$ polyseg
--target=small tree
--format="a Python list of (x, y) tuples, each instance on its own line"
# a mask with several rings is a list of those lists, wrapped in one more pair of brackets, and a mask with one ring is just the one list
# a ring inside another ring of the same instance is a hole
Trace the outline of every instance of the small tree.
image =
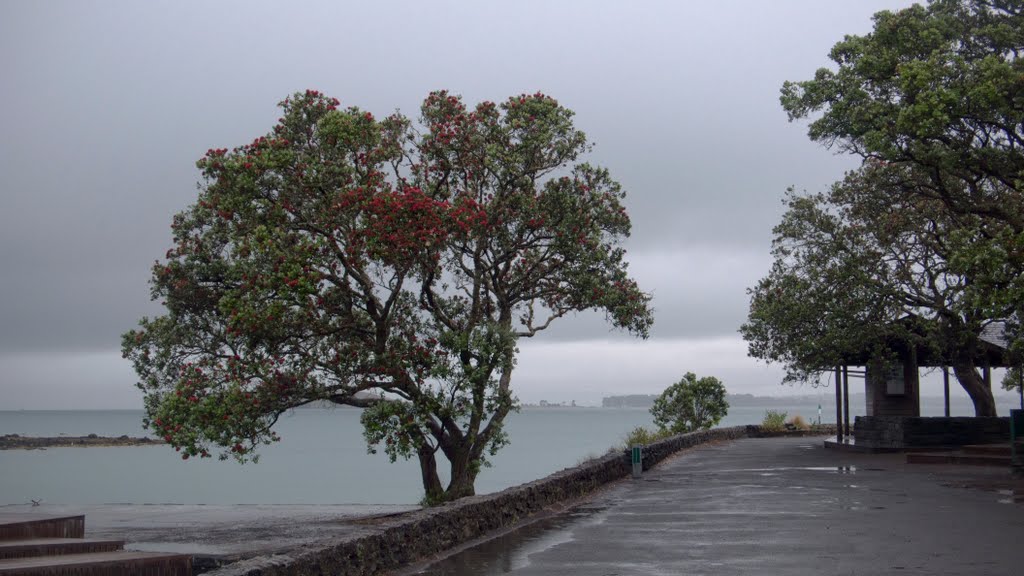
[[(146, 424), (189, 458), (222, 447), (221, 457), (247, 461), (259, 446), (279, 439), (272, 428), (283, 411), (317, 401), (360, 407), (369, 450), (381, 445), (390, 458), (418, 458), (428, 503), (473, 495), (475, 478), (486, 458), (505, 444), (504, 419), (517, 405), (510, 385), (518, 339), (535, 336), (564, 315), (588, 309), (603, 310), (611, 323), (645, 338), (652, 320), (648, 297), (627, 274), (621, 240), (629, 234), (630, 222), (621, 201), (625, 193), (607, 170), (577, 161), (591, 147), (572, 121), (573, 113), (544, 94), (515, 96), (500, 104), (484, 102), (470, 109), (457, 96), (435, 91), (422, 103), (420, 127), (398, 113), (379, 120), (358, 108), (339, 109), (337, 100), (311, 90), (282, 101), (282, 117), (270, 133), (236, 149), (211, 149), (198, 164), (205, 179), (196, 203), (173, 218), (174, 245), (153, 268), (152, 293), (167, 309), (123, 336), (123, 355), (132, 361), (145, 396)], [(450, 483), (444, 488), (437, 471), (439, 453), (450, 463)]]
[(651, 411), (655, 422), (661, 430), (676, 434), (714, 427), (727, 413), (729, 405), (725, 398), (726, 390), (721, 381), (714, 377), (709, 376), (698, 379), (694, 373), (688, 371), (680, 381), (667, 388), (655, 401)]

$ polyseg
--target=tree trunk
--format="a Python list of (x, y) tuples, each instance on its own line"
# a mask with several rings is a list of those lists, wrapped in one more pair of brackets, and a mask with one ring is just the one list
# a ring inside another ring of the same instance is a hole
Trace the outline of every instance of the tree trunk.
[(444, 491), (437, 472), (437, 465), (434, 451), (425, 446), (420, 448), (418, 454), (421, 470), (422, 481), (425, 493), (425, 503), (430, 504), (439, 502), (444, 499)]
[(479, 464), (471, 462), (469, 446), (463, 446), (448, 456), (451, 462), (451, 479), (443, 497), (445, 501), (452, 501), (463, 497), (475, 495), (475, 479)]
[(977, 371), (972, 360), (961, 359), (955, 362), (953, 366), (954, 372), (958, 380), (973, 401), (977, 417), (983, 417), (996, 416), (996, 408), (992, 392)]

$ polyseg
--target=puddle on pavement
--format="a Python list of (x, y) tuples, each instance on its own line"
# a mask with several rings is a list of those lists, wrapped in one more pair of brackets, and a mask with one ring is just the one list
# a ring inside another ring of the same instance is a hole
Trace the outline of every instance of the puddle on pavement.
[(941, 486), (952, 488), (979, 490), (990, 493), (996, 496), (996, 502), (1000, 504), (1019, 505), (1024, 505), (1024, 488), (1001, 488), (980, 482), (976, 483), (968, 482), (943, 482)]
[(843, 474), (856, 472), (856, 466), (837, 466), (835, 467), (810, 467), (800, 468), (804, 470), (817, 471), (834, 472)]
[(598, 523), (602, 521), (604, 508), (578, 508), (550, 518), (546, 518), (462, 551), (430, 565), (414, 574), (428, 576), (462, 576), (488, 576), (508, 573), (528, 566), (530, 556), (573, 540), (573, 529), (585, 523)]
[(1001, 497), (996, 501), (1001, 504), (1024, 504), (1024, 494), (1014, 490), (1005, 489), (1003, 490), (998, 490), (997, 494)]
[(719, 471), (722, 473), (749, 472), (759, 473), (762, 476), (774, 476), (783, 471), (814, 471), (831, 472), (839, 474), (852, 474), (857, 472), (856, 466), (851, 466), (809, 467), (783, 467), (761, 468), (735, 469)]

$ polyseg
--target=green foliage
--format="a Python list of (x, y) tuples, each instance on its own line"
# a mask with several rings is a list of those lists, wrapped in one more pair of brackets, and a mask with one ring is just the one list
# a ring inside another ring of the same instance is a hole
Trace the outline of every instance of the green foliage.
[[(281, 118), (269, 133), (234, 149), (211, 149), (197, 164), (204, 178), (196, 203), (173, 217), (174, 245), (152, 270), (152, 296), (166, 307), (164, 315), (146, 319), (123, 337), (123, 355), (133, 363), (144, 397), (148, 425), (186, 456), (208, 456), (218, 447), (222, 458), (252, 459), (258, 446), (278, 439), (272, 428), (282, 412), (318, 400), (363, 407), (364, 434), (371, 452), (381, 445), (391, 459), (418, 457), (429, 502), (470, 495), (480, 465), (507, 442), (503, 419), (517, 406), (511, 387), (518, 338), (536, 336), (563, 315), (591, 309), (604, 311), (610, 323), (645, 338), (652, 321), (649, 298), (627, 274), (622, 243), (631, 226), (622, 203), (625, 193), (606, 169), (578, 161), (591, 147), (572, 121), (573, 113), (544, 94), (515, 96), (500, 104), (485, 102), (468, 109), (459, 97), (435, 91), (423, 103), (419, 128), (399, 113), (380, 119), (313, 90), (284, 99)], [(440, 451), (452, 465), (451, 484), (445, 489), (439, 484), (435, 456)]]
[(673, 433), (663, 428), (656, 430), (650, 430), (644, 427), (638, 426), (628, 433), (624, 440), (624, 448), (627, 449), (635, 445), (649, 445), (669, 437), (673, 435)]
[(1024, 89), (1024, 11), (1019, 2), (990, 2), (986, 0), (931, 0), (927, 5), (876, 14), (873, 32), (863, 36), (846, 36), (829, 54), (835, 66), (818, 70), (813, 79), (783, 84), (781, 102), (791, 120), (808, 118), (810, 139), (863, 157), (864, 165), (826, 195), (790, 200), (789, 211), (776, 231), (775, 263), (769, 276), (751, 291), (751, 315), (742, 329), (753, 356), (786, 364), (789, 380), (806, 380), (844, 358), (876, 356), (895, 343), (927, 347), (950, 362), (960, 382), (974, 400), (977, 415), (994, 415), (994, 404), (973, 363), (982, 327), (993, 319), (1008, 320), (1014, 356), (1024, 356), (1019, 320), (1024, 317), (1024, 199), (1021, 193), (1024, 156), (1020, 95)]
[(814, 140), (897, 169), (904, 176), (889, 187), (894, 199), (920, 199), (938, 204), (952, 219), (965, 218), (969, 221), (965, 231), (950, 231), (946, 261), (951, 272), (968, 280), (963, 296), (988, 318), (1010, 318), (1015, 354), (1024, 356), (1024, 333), (1017, 324), (1024, 315), (1024, 202), (1020, 189), (1024, 170), (1024, 132), (1021, 121), (1021, 95), (1024, 89), (1024, 12), (1019, 1), (993, 2), (986, 0), (931, 0), (927, 5), (876, 14), (873, 32), (863, 36), (848, 36), (834, 46), (829, 55), (835, 66), (818, 70), (812, 80), (784, 83), (781, 102), (791, 119), (810, 119), (809, 136)]
[(785, 429), (787, 413), (771, 410), (767, 410), (760, 426), (765, 430), (770, 431), (780, 431)]
[(1024, 381), (1021, 368), (1019, 366), (1008, 369), (1005, 373), (1001, 383), (1002, 389), (1009, 391), (1019, 391)]
[(681, 380), (667, 388), (655, 401), (651, 411), (655, 422), (661, 430), (673, 434), (684, 433), (715, 426), (727, 413), (729, 406), (725, 398), (726, 390), (723, 384), (717, 378), (709, 376), (698, 379), (694, 373), (688, 371)]
[(787, 210), (780, 224), (776, 226), (772, 252), (774, 259), (769, 275), (747, 292), (752, 296), (748, 320), (740, 329), (752, 357), (783, 364), (787, 370), (786, 381), (806, 381), (814, 379), (822, 369), (840, 364), (845, 355), (862, 351), (865, 343), (880, 342), (887, 338), (888, 322), (899, 317), (901, 306), (899, 295), (884, 281), (889, 276), (884, 267), (879, 265), (878, 249), (870, 245), (862, 234), (864, 227), (847, 225), (830, 199), (824, 196), (798, 196), (791, 194), (787, 197)]
[[(982, 344), (980, 336), (994, 308), (978, 304), (978, 289), (969, 276), (958, 272), (949, 262), (966, 245), (984, 236), (984, 224), (978, 216), (951, 214), (941, 201), (904, 193), (917, 176), (906, 168), (870, 161), (823, 194), (787, 197), (788, 210), (774, 230), (773, 265), (768, 276), (750, 290), (751, 304), (747, 322), (740, 329), (752, 357), (786, 365), (788, 381), (808, 381), (842, 363), (893, 362), (893, 347), (925, 349), (949, 362), (965, 390), (971, 395), (980, 416), (995, 410), (991, 394), (973, 365)], [(1009, 304), (996, 317), (1007, 317), (1014, 312)]]
[[(810, 138), (867, 157), (915, 166), (934, 185), (928, 193), (949, 200), (957, 212), (990, 215), (1019, 224), (1023, 215), (1015, 203), (1005, 204), (1006, 195), (1015, 197), (1024, 162), (1021, 152), (1020, 101), (1024, 63), (1017, 56), (1024, 47), (1024, 12), (1018, 2), (992, 2), (988, 0), (932, 0), (925, 6), (918, 5), (895, 12), (884, 11), (875, 15), (874, 31), (864, 36), (847, 36), (833, 47), (830, 56), (835, 69), (820, 68), (812, 80), (784, 83), (781, 102), (792, 120), (821, 114), (810, 123)], [(950, 179), (969, 185), (948, 187)]]

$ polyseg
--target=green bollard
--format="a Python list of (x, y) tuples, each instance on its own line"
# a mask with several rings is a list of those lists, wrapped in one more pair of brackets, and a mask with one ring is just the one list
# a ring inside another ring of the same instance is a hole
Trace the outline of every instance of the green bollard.
[(642, 445), (634, 445), (631, 447), (632, 477), (635, 479), (640, 478), (642, 473)]
[(1024, 445), (1024, 410), (1020, 409), (1010, 409), (1010, 435), (1011, 457), (1011, 467), (1014, 473), (1020, 475), (1024, 475), (1024, 454), (1022, 448)]

